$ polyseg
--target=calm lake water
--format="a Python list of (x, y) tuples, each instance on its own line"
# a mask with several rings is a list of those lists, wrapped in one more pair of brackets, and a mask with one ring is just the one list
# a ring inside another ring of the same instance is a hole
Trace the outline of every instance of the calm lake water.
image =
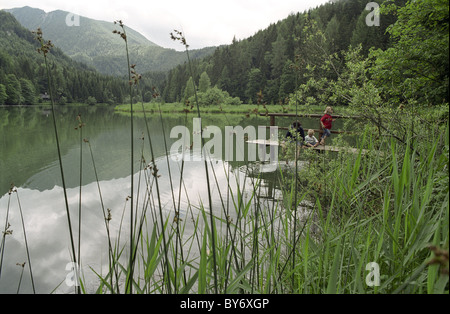
[[(16, 293), (20, 284), (20, 293), (32, 293), (28, 262), (23, 269), (23, 276), (21, 280), (22, 267), (18, 265), (27, 261), (25, 242), (20, 210), (22, 210), (27, 239), (29, 247), (36, 292), (41, 293), (73, 293), (73, 288), (64, 283), (69, 272), (65, 267), (71, 260), (69, 233), (51, 112), (44, 108), (0, 108), (0, 230), (4, 231), (6, 222), (10, 224), (11, 235), (7, 235), (2, 246), (0, 285), (0, 293)], [(105, 226), (95, 174), (88, 144), (82, 143), (80, 148), (80, 130), (75, 129), (78, 124), (76, 117), (80, 114), (85, 125), (82, 129), (82, 138), (89, 140), (93, 153), (104, 205), (112, 214), (112, 235), (119, 231), (121, 217), (127, 202), (131, 187), (130, 162), (130, 118), (117, 113), (112, 108), (98, 107), (84, 107), (78, 108), (66, 106), (57, 109), (57, 117), (64, 171), (75, 240), (78, 236), (78, 216), (80, 181), (80, 154), (82, 149), (82, 207), (81, 258), (88, 289), (96, 289), (96, 279), (89, 267), (101, 273), (106, 270), (107, 258), (107, 247)], [(163, 115), (162, 122), (158, 114), (148, 115), (148, 120), (159, 178), (161, 200), (164, 213), (170, 216), (174, 211), (174, 200), (180, 201), (180, 217), (186, 217), (188, 208), (209, 207), (204, 161), (185, 162), (182, 185), (180, 183), (181, 161), (168, 151), (176, 139), (170, 139), (170, 133), (174, 126), (186, 126), (192, 131), (194, 115)], [(250, 175), (249, 169), (254, 169), (258, 162), (226, 162), (218, 155), (208, 162), (211, 174), (213, 206), (218, 212), (223, 202), (227, 202), (227, 191), (238, 188), (250, 194), (257, 175)], [(150, 163), (151, 158), (145, 122), (142, 117), (136, 117), (134, 129), (134, 170), (135, 192), (145, 194), (139, 184), (145, 178), (142, 168)], [(269, 118), (228, 114), (202, 116), (202, 126), (213, 125), (223, 130), (225, 126), (260, 126), (269, 124)], [(273, 172), (260, 176), (261, 193), (267, 198), (280, 198)], [(317, 119), (302, 119), (304, 128), (317, 128)], [(277, 119), (278, 126), (287, 126), (291, 123), (290, 119)], [(122, 227), (125, 231), (129, 223), (127, 214), (123, 217)], [(17, 189), (17, 193), (8, 194), (12, 182)]]

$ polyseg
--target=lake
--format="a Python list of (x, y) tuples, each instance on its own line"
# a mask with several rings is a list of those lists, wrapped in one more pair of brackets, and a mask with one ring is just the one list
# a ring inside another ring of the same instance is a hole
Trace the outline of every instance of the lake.
[[(32, 292), (28, 263), (23, 267), (19, 265), (27, 261), (24, 231), (22, 224), (22, 212), (31, 261), (36, 293), (71, 293), (75, 290), (64, 282), (70, 271), (65, 269), (71, 261), (70, 243), (67, 218), (51, 111), (40, 107), (12, 108), (0, 108), (0, 226), (3, 238), (1, 262), (0, 293)], [(115, 240), (120, 230), (126, 230), (130, 222), (126, 209), (131, 187), (130, 117), (116, 112), (110, 107), (75, 107), (65, 106), (57, 108), (57, 124), (73, 232), (77, 244), (79, 223), (78, 214), (80, 199), (80, 156), (82, 160), (81, 183), (81, 257), (82, 269), (88, 292), (94, 292), (98, 280), (90, 268), (102, 274), (107, 270), (108, 247), (106, 240), (105, 221), (101, 203), (111, 212), (111, 232)], [(156, 201), (145, 196), (149, 188), (155, 189), (155, 177), (152, 173), (157, 166), (160, 202), (165, 217), (175, 216), (174, 207), (180, 208), (179, 218), (187, 222), (190, 216), (202, 206), (209, 210), (208, 192), (204, 160), (181, 163), (181, 155), (169, 150), (178, 139), (169, 137), (175, 126), (187, 126), (193, 139), (196, 135), (193, 129), (195, 115), (175, 114), (164, 114), (162, 120), (158, 114), (147, 115), (147, 124), (141, 115), (134, 119), (134, 206), (144, 208), (146, 202), (157, 208)], [(234, 193), (239, 189), (246, 201), (251, 199), (257, 185), (258, 196), (265, 200), (276, 200), (282, 197), (277, 185), (277, 171), (270, 173), (252, 172), (263, 164), (257, 160), (225, 161), (223, 156), (213, 156), (207, 160), (210, 177), (213, 212), (218, 216), (227, 214), (223, 210), (229, 207)], [(218, 130), (224, 130), (225, 126), (255, 127), (269, 125), (269, 119), (264, 117), (227, 114), (202, 116), (202, 126), (216, 126)], [(317, 128), (318, 120), (301, 118), (304, 128)], [(147, 125), (150, 132), (155, 161), (152, 165), (147, 132)], [(277, 118), (278, 126), (287, 126), (293, 121)], [(77, 130), (79, 114), (85, 126)], [(17, 189), (9, 194), (12, 182)], [(126, 232), (122, 232), (123, 244), (127, 239)], [(5, 229), (13, 232), (3, 237)], [(94, 167), (98, 178), (97, 182)]]

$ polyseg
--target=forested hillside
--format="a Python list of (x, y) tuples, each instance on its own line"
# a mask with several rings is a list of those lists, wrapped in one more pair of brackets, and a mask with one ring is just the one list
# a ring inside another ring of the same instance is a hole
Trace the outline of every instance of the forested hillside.
[[(281, 21), (270, 25), (267, 29), (259, 31), (249, 38), (241, 41), (234, 40), (231, 45), (218, 48), (211, 57), (193, 61), (195, 80), (198, 85), (201, 74), (205, 72), (209, 77), (211, 84), (248, 103), (255, 102), (259, 99), (257, 95), (261, 90), (265, 102), (270, 103), (284, 102), (289, 95), (301, 84), (305, 81), (302, 75), (296, 75), (295, 69), (306, 64), (322, 67), (325, 58), (336, 53), (337, 64), (343, 64), (343, 56), (341, 52), (346, 50), (350, 45), (362, 45), (363, 51), (366, 55), (371, 47), (386, 49), (389, 45), (390, 38), (386, 33), (386, 28), (396, 20), (394, 16), (385, 15), (380, 21), (380, 26), (374, 27), (367, 27), (365, 20), (370, 11), (365, 10), (368, 0), (342, 0), (328, 3), (317, 8), (301, 13), (293, 14)], [(170, 72), (164, 92), (166, 102), (184, 101), (186, 84), (190, 77), (190, 73), (187, 65), (180, 65)], [(400, 4), (407, 1), (395, 1)], [(336, 73), (327, 73), (329, 77)], [(306, 70), (302, 68), (300, 72)]]
[[(48, 82), (45, 70), (43, 56), (37, 53), (38, 44), (32, 32), (22, 27), (10, 13), (0, 11), (0, 105), (30, 105), (45, 101), (48, 90)], [(74, 61), (68, 57), (58, 48), (54, 47), (48, 55), (52, 74), (56, 101), (60, 104), (65, 104), (70, 102), (113, 103), (122, 102), (126, 85), (126, 80), (102, 75), (85, 65)]]
[[(21, 25), (30, 30), (36, 30), (39, 26), (48, 38), (67, 55), (74, 60), (91, 66), (103, 74), (120, 76), (127, 72), (126, 62), (122, 62), (126, 57), (122, 42), (111, 32), (115, 29), (113, 21), (100, 21), (81, 16), (74, 17), (70, 12), (58, 10), (47, 13), (39, 9), (27, 7), (6, 10), (14, 15)], [(133, 62), (139, 65), (140, 72), (154, 72), (167, 71), (179, 64), (185, 63), (185, 53), (161, 47), (152, 42), (136, 31), (127, 27), (127, 35), (129, 43), (130, 57)], [(193, 58), (200, 58), (211, 54), (215, 49), (211, 47), (192, 51)], [(68, 26), (66, 20), (69, 16), (69, 24), (77, 22), (75, 26)]]
[[(370, 11), (366, 10), (367, 0), (338, 0), (323, 5), (307, 12), (293, 14), (244, 40), (233, 40), (231, 45), (216, 48), (212, 55), (200, 59), (196, 52), (190, 51), (193, 78), (184, 52), (184, 63), (175, 67), (167, 74), (163, 72), (145, 72), (145, 68), (131, 53), (131, 62), (137, 64), (136, 70), (143, 74), (136, 100), (151, 101), (153, 86), (159, 88), (165, 102), (183, 102), (193, 97), (193, 80), (200, 91), (199, 98), (201, 104), (211, 105), (222, 103), (237, 105), (243, 103), (290, 103), (297, 94), (302, 103), (336, 105), (348, 105), (354, 100), (346, 94), (352, 89), (338, 90), (346, 80), (354, 79), (355, 71), (365, 71), (359, 81), (369, 80), (380, 88), (375, 93), (389, 102), (400, 102), (405, 98), (422, 100), (428, 103), (448, 101), (448, 7), (443, 0), (419, 1), (414, 5), (406, 0), (380, 2), (383, 9), (377, 26), (367, 26), (366, 19)], [(36, 52), (37, 44), (30, 31), (22, 27), (11, 14), (0, 10), (0, 105), (33, 104), (44, 100), (40, 96), (48, 91), (42, 56)], [(124, 90), (127, 86), (125, 57), (107, 63), (117, 71), (119, 66), (124, 68), (121, 79), (100, 74), (87, 65), (74, 61), (56, 47), (51, 52), (50, 57), (56, 101), (60, 104), (78, 102), (114, 104), (128, 102)], [(413, 11), (410, 15), (414, 25), (398, 26), (398, 8), (405, 6)], [(401, 41), (402, 34), (397, 29), (408, 30), (407, 41)], [(361, 65), (361, 69), (351, 68), (352, 62)], [(44, 38), (54, 40), (49, 36), (44, 32)], [(136, 42), (144, 39), (136, 35)]]

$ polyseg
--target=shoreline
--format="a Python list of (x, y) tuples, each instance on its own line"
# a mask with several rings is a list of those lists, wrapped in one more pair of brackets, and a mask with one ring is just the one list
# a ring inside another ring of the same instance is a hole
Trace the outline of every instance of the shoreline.
[[(239, 106), (228, 105), (216, 106), (200, 107), (200, 113), (207, 114), (235, 114), (256, 115), (261, 116), (273, 114), (295, 114), (297, 109), (289, 106), (276, 105), (243, 104)], [(133, 113), (165, 113), (188, 114), (192, 113), (197, 114), (197, 110), (196, 106), (187, 106), (181, 103), (166, 103), (160, 105), (156, 103), (144, 103), (142, 109), (142, 104), (136, 104), (137, 107), (133, 108)], [(323, 110), (322, 106), (299, 106), (299, 110), (304, 113), (306, 111), (310, 114), (322, 114)], [(130, 107), (129, 103), (115, 106), (114, 111), (121, 113), (131, 113)], [(344, 107), (340, 108), (344, 113), (348, 110)]]

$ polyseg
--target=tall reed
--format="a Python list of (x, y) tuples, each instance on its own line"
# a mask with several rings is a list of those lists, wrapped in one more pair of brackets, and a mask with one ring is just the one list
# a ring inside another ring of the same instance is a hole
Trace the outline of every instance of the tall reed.
[[(206, 158), (203, 148), (201, 153), (203, 157), (204, 161), (204, 165), (206, 177), (206, 182), (208, 191), (209, 211), (211, 228), (212, 228), (210, 235), (211, 236), (211, 240), (213, 260), (215, 291), (216, 295), (218, 293), (217, 286), (218, 283), (217, 272), (216, 249), (215, 230), (211, 191), (211, 187), (208, 168), (208, 164)], [(176, 41), (180, 41), (185, 48), (186, 53), (188, 61), (189, 68), (192, 78), (195, 77), (193, 73), (191, 60), (189, 54), (189, 45), (188, 45), (185, 37), (181, 31), (174, 30), (175, 34), (171, 33), (171, 39)], [(197, 114), (198, 118), (202, 118), (201, 117), (198, 98), (197, 89), (194, 79), (192, 79), (196, 104), (197, 110)], [(201, 135), (201, 144), (204, 148), (204, 139)], [(203, 129), (200, 124), (200, 131), (202, 136)]]
[(6, 244), (6, 238), (7, 236), (12, 234), (13, 230), (10, 229), (11, 226), (9, 221), (10, 209), (11, 195), (13, 192), (14, 188), (13, 184), (8, 193), (9, 194), (8, 198), (8, 202), (6, 211), (5, 224), (4, 230), (2, 232), (2, 240), (0, 246), (0, 280), (2, 275), (3, 263), (4, 255)]
[[(38, 29), (34, 34), (36, 35), (36, 39), (39, 43), (41, 47), (36, 50), (40, 53), (43, 53), (46, 72), (47, 76), (49, 93), (51, 101), (52, 118), (56, 142), (59, 164), (63, 190), (65, 203), (66, 213), (67, 217), (70, 240), (71, 244), (72, 258), (75, 265), (77, 265), (77, 257), (75, 249), (75, 245), (70, 214), (66, 185), (60, 145), (56, 120), (55, 105), (54, 93), (53, 88), (53, 83), (51, 79), (51, 70), (50, 72), (47, 56), (53, 46), (53, 45), (49, 39), (46, 43), (44, 40), (42, 31), (39, 27)], [(78, 286), (76, 290), (80, 294), (80, 287)]]
[[(25, 225), (25, 221), (22, 208), (19, 197), (19, 193), (16, 187), (13, 191), (14, 192), (16, 193), (17, 201), (18, 206), (20, 215), (23, 233), (28, 264), (28, 268), (30, 273), (31, 284), (33, 293), (35, 294), (36, 292), (35, 284), (34, 279), (30, 254), (29, 246), (28, 242), (26, 229)], [(22, 273), (23, 275), (24, 268), (26, 263), (24, 263), (19, 266), (22, 266)], [(22, 279), (22, 274), (21, 277)], [(20, 283), (19, 286), (20, 288)], [(18, 290), (19, 292), (19, 287)]]
[(124, 40), (125, 44), (126, 55), (127, 63), (129, 86), (130, 108), (131, 112), (130, 127), (130, 146), (131, 160), (130, 164), (131, 188), (129, 202), (130, 200), (130, 227), (129, 260), (128, 278), (126, 284), (126, 291), (132, 294), (133, 288), (133, 279), (134, 265), (133, 258), (135, 246), (134, 245), (134, 211), (133, 207), (134, 199), (134, 133), (133, 92), (132, 87), (133, 83), (132, 78), (132, 69), (134, 69), (130, 62), (128, 42), (125, 26), (121, 20), (117, 20), (119, 21), (114, 21), (114, 24), (118, 24), (122, 31), (113, 30), (113, 33), (117, 34)]
[(78, 124), (75, 130), (79, 130), (79, 146), (80, 150), (79, 161), (79, 183), (78, 216), (78, 261), (81, 266), (81, 248), (82, 214), (82, 197), (83, 175), (83, 130), (84, 124), (81, 117), (81, 114), (78, 114), (76, 118)]

